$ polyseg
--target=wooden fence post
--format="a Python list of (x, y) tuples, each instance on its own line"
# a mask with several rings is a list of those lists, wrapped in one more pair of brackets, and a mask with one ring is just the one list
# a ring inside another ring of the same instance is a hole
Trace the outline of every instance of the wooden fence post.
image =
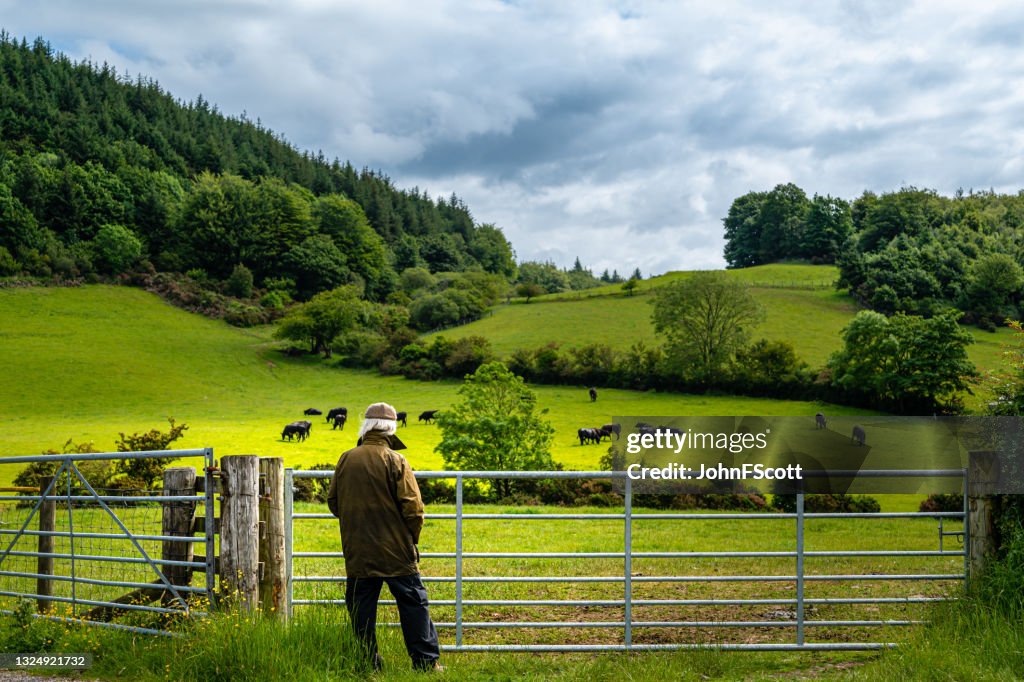
[(264, 614), (272, 614), (286, 621), (288, 614), (285, 556), (284, 499), (284, 458), (259, 458), (260, 474), (264, 482), (264, 495), (261, 496), (259, 506), (259, 519), (263, 529), (259, 543), (259, 560), (263, 567), (259, 588), (260, 605)]
[(970, 545), (969, 570), (971, 578), (983, 574), (995, 550), (995, 538), (993, 516), (993, 503), (991, 495), (995, 492), (1000, 478), (1000, 468), (997, 453), (986, 451), (973, 451), (968, 453), (968, 516)]
[[(41, 576), (53, 575), (54, 561), (53, 556), (42, 556), (45, 554), (52, 555), (54, 547), (54, 537), (49, 535), (39, 535), (38, 541), (37, 573)], [(38, 511), (39, 519), (39, 531), (46, 532), (55, 532), (56, 518), (56, 500), (43, 500)], [(50, 611), (52, 606), (50, 600), (43, 597), (53, 596), (52, 587), (52, 580), (40, 576), (37, 580), (37, 609), (39, 613), (46, 613)], [(49, 476), (39, 478), (40, 496), (46, 491), (53, 479)]]
[[(196, 503), (187, 501), (174, 501), (162, 503), (162, 536), (188, 537), (193, 535)], [(177, 467), (165, 469), (163, 476), (163, 496), (195, 495), (196, 490), (196, 473), (193, 467)], [(162, 559), (193, 562), (194, 554), (194, 543), (164, 541), (162, 545)], [(161, 570), (171, 584), (177, 586), (190, 585), (193, 569), (186, 567), (161, 565)], [(174, 598), (170, 593), (165, 593), (163, 601), (167, 603)]]
[(221, 460), (221, 491), (220, 564), (221, 596), (248, 609), (256, 608), (258, 601), (259, 552), (258, 548), (259, 490), (258, 456), (253, 455), (224, 456)]

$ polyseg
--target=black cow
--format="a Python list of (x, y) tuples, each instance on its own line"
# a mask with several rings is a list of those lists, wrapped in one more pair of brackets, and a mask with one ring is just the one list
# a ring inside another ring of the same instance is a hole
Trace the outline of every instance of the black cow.
[(339, 429), (339, 428), (343, 430), (347, 419), (347, 414), (343, 413), (337, 413), (333, 418), (333, 425), (332, 430)]
[(589, 394), (591, 402), (595, 402), (597, 398), (597, 393), (596, 388), (592, 387), (590, 388), (589, 389)]
[(433, 420), (435, 415), (439, 410), (430, 410), (422, 412), (417, 419), (428, 424)]
[(338, 414), (343, 414), (347, 417), (347, 407), (336, 407), (329, 410), (326, 417), (326, 421), (329, 423), (333, 421)]
[(816, 429), (823, 429), (827, 428), (827, 422), (826, 418), (824, 414), (820, 412), (815, 414), (816, 425)]
[(652, 425), (645, 422), (638, 422), (635, 426), (635, 432), (642, 434), (648, 434), (655, 435), (657, 429)]
[(617, 423), (602, 425), (601, 429), (607, 431), (609, 434), (609, 441), (610, 439), (610, 434), (615, 433), (616, 440), (619, 439), (621, 431), (621, 426)]
[(304, 415), (310, 416), (319, 415), (323, 415), (322, 411), (315, 408), (308, 408), (304, 411)]
[(407, 426), (407, 412), (397, 412), (396, 417), (396, 422), (400, 422), (402, 426)]
[(309, 435), (311, 424), (307, 421), (298, 421), (286, 425), (282, 433), (282, 440), (286, 439), (290, 441), (296, 436), (300, 442), (306, 439)]
[(591, 441), (595, 444), (600, 444), (601, 433), (599, 429), (589, 428), (580, 428), (578, 431), (578, 438), (579, 436), (581, 446), (586, 444)]
[(851, 441), (855, 443), (859, 446), (864, 446), (866, 439), (866, 435), (865, 431), (863, 427), (859, 425), (855, 425), (852, 430)]

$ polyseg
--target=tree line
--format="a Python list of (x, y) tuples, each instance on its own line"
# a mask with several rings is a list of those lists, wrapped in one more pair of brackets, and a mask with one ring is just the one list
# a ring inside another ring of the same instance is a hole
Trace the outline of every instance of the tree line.
[(788, 259), (803, 259), (818, 263), (836, 263), (840, 273), (838, 287), (847, 289), (862, 304), (884, 314), (904, 313), (929, 317), (950, 309), (958, 310), (960, 321), (992, 330), (1009, 318), (1020, 319), (1024, 269), (1024, 193), (998, 194), (993, 191), (960, 191), (948, 198), (930, 190), (907, 187), (881, 194), (866, 191), (853, 201), (818, 195), (808, 198), (804, 191), (790, 182), (765, 192), (750, 192), (734, 200), (723, 222), (726, 242), (724, 254), (729, 267), (739, 268)]
[(284, 289), (299, 300), (344, 284), (359, 284), (368, 299), (382, 301), (397, 287), (398, 273), (415, 266), (434, 272), (480, 270), (512, 278), (516, 269), (512, 248), (498, 227), (475, 223), (469, 208), (457, 197), (431, 199), (424, 190), (398, 190), (386, 175), (298, 150), (256, 121), (223, 115), (200, 96), (190, 103), (175, 99), (152, 80), (118, 75), (108, 64), (74, 63), (39, 38), (31, 45), (0, 32), (0, 178), (0, 275), (72, 278), (119, 275), (144, 261), (160, 272), (195, 273), (194, 279), (226, 280), (238, 264), (252, 271), (257, 287)]

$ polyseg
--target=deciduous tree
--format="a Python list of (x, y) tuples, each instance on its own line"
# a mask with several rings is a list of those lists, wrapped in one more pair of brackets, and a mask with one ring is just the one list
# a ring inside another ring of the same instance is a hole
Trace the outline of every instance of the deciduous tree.
[(743, 284), (735, 281), (722, 272), (707, 271), (695, 273), (692, 277), (655, 289), (652, 320), (657, 332), (666, 338), (666, 356), (683, 375), (691, 375), (696, 381), (705, 385), (714, 385), (727, 361), (748, 341), (750, 331), (763, 317), (763, 309), (752, 297)]
[[(459, 391), (462, 401), (438, 414), (437, 422), (443, 437), (437, 449), (442, 455), (446, 468), (461, 470), (540, 470), (553, 468), (550, 448), (554, 432), (553, 428), (542, 416), (547, 410), (536, 411), (536, 395), (501, 362), (493, 362), (480, 366), (473, 375), (468, 376)], [(498, 479), (493, 482), (493, 490), (498, 497), (507, 496), (512, 488), (512, 480)]]

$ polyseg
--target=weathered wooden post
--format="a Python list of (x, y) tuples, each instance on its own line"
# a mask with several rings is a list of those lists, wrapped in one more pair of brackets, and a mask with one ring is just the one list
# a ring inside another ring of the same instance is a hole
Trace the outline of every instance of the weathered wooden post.
[(258, 602), (258, 583), (259, 555), (258, 540), (259, 464), (257, 455), (224, 456), (221, 460), (221, 488), (220, 565), (221, 593), (224, 598), (236, 602), (247, 609), (255, 608)]
[[(48, 576), (53, 575), (54, 561), (52, 554), (54, 547), (54, 537), (50, 535), (39, 535), (38, 540), (37, 575)], [(42, 501), (38, 512), (39, 518), (39, 532), (54, 532), (56, 523), (56, 501), (51, 499)], [(51, 601), (45, 598), (53, 595), (52, 588), (52, 580), (40, 576), (37, 580), (37, 609), (39, 613), (48, 613), (51, 609)], [(39, 478), (39, 492), (41, 496), (47, 490), (53, 479), (49, 475)]]
[(999, 458), (995, 452), (985, 451), (971, 451), (968, 456), (968, 517), (970, 545), (969, 565), (971, 577), (979, 576), (984, 572), (988, 562), (995, 552), (995, 532), (993, 518), (993, 505), (992, 494), (996, 492), (1000, 476)]
[(273, 614), (282, 619), (288, 619), (287, 586), (286, 582), (284, 510), (284, 465), (283, 458), (260, 458), (259, 465), (264, 491), (259, 504), (259, 520), (262, 527), (259, 543), (259, 561), (264, 566), (259, 585), (259, 596), (261, 608), (264, 614)]
[[(188, 537), (193, 535), (196, 502), (182, 501), (171, 501), (162, 504), (162, 535), (172, 537)], [(195, 495), (196, 490), (196, 473), (193, 467), (177, 467), (165, 469), (163, 477), (163, 495), (168, 496)], [(194, 543), (163, 541), (162, 546), (162, 559), (174, 561), (194, 561)], [(162, 565), (161, 570), (171, 584), (177, 586), (190, 585), (193, 570), (187, 567)], [(174, 597), (169, 593), (165, 593), (163, 597), (164, 604), (170, 602)]]

